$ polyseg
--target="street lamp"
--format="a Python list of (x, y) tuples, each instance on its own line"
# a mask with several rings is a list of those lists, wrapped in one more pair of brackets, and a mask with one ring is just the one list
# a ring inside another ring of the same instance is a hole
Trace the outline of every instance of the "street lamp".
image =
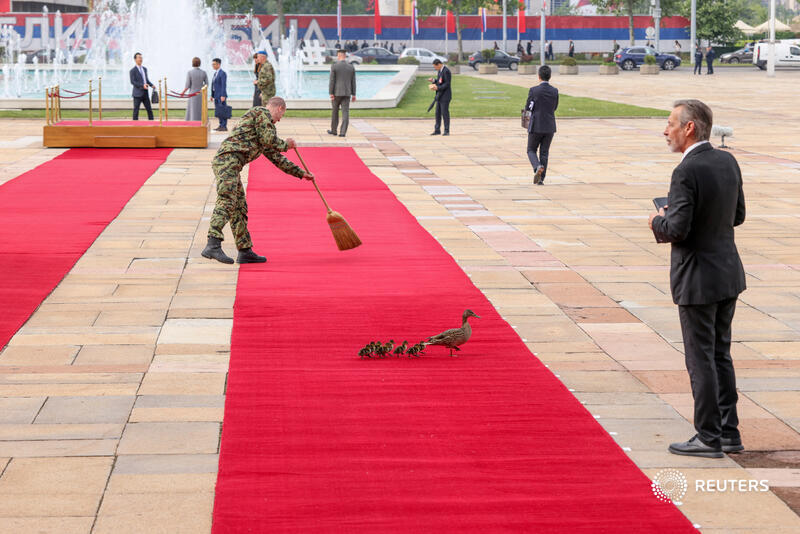
[(768, 52), (767, 63), (767, 73), (768, 77), (775, 77), (775, 27), (776, 5), (775, 0), (770, 0), (769, 32)]

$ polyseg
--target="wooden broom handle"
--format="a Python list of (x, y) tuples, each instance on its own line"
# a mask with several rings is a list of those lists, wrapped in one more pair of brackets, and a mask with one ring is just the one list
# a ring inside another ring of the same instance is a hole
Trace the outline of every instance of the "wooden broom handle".
[[(332, 211), (324, 197), (321, 192), (315, 180), (311, 180), (314, 185), (328, 212), (330, 213)], [(302, 165), (306, 172), (310, 174), (310, 172), (298, 150), (295, 146), (294, 150), (300, 160)]]

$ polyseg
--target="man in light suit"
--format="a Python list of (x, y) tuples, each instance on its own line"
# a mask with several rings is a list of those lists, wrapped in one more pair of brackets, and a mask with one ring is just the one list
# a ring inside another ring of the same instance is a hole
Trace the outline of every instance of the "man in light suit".
[(724, 453), (744, 450), (738, 428), (736, 380), (730, 352), (732, 322), (738, 295), (746, 288), (744, 271), (734, 239), (734, 228), (745, 221), (745, 203), (740, 169), (734, 157), (729, 153), (712, 147), (708, 141), (713, 121), (712, 111), (699, 100), (680, 100), (675, 103), (664, 132), (668, 145), (673, 152), (683, 152), (682, 160), (672, 174), (667, 206), (650, 216), (650, 226), (659, 241), (672, 243), (670, 281), (673, 300), (678, 306), (684, 344), (685, 360), (694, 400), (694, 424), (697, 434), (685, 442), (671, 444), (668, 450), (674, 454), (718, 458)]
[(539, 67), (538, 74), (540, 84), (530, 89), (525, 108), (532, 112), (530, 123), (528, 129), (528, 139), (527, 154), (534, 171), (534, 184), (542, 185), (545, 179), (549, 156), (549, 149), (556, 130), (555, 112), (558, 106), (559, 100), (558, 90), (550, 85), (551, 69), (548, 65)]
[(146, 68), (142, 66), (142, 55), (138, 52), (134, 54), (134, 58), (136, 65), (129, 71), (130, 82), (133, 87), (132, 91), (133, 101), (133, 120), (138, 120), (139, 109), (142, 102), (148, 114), (148, 120), (154, 120), (148, 89), (153, 86), (152, 82), (149, 80)]
[(339, 122), (339, 109), (341, 106), (342, 112), (342, 125), (338, 135), (342, 138), (346, 136), (349, 123), (349, 108), (350, 102), (356, 102), (356, 81), (355, 68), (346, 61), (346, 51), (339, 49), (337, 52), (337, 62), (332, 65), (329, 80), (329, 90), (332, 106), (331, 129), (326, 132), (331, 135), (337, 135), (337, 131)]
[[(437, 72), (437, 76), (431, 79), (431, 88), (436, 91), (435, 102), (436, 106), (435, 117), (435, 127), (434, 132), (430, 135), (440, 135), (449, 136), (450, 120), (449, 107), (452, 97), (451, 82), (452, 76), (450, 70), (438, 59), (434, 59), (433, 65)], [(444, 122), (444, 132), (441, 131), (441, 123)]]
[(211, 94), (215, 107), (215, 115), (219, 120), (219, 126), (214, 131), (227, 131), (228, 107), (225, 103), (227, 99), (226, 84), (227, 86), (227, 76), (225, 71), (221, 69), (221, 59), (217, 58), (212, 60), (212, 66), (214, 70), (214, 74), (212, 80), (212, 89)]

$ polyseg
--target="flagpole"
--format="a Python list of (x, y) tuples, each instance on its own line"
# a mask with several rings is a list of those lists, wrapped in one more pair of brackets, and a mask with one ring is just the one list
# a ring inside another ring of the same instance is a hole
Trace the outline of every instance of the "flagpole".
[(546, 0), (543, 0), (540, 15), (540, 65), (545, 65), (545, 43), (546, 17), (545, 13), (546, 9)]
[(504, 0), (502, 3), (502, 28), (503, 34), (502, 38), (503, 48), (503, 52), (507, 52), (507, 8), (506, 3)]
[(448, 53), (448, 34), (447, 21), (448, 17), (447, 15), (448, 11), (446, 9), (445, 14), (444, 20), (445, 38), (445, 57), (447, 57)]
[(482, 51), (484, 48), (484, 26), (485, 8), (480, 8), (481, 10), (481, 31), (480, 50)]

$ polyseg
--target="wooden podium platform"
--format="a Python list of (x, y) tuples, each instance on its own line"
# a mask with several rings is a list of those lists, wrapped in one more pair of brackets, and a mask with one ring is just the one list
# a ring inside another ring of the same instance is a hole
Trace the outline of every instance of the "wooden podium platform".
[(78, 147), (131, 148), (152, 148), (159, 147), (182, 148), (204, 148), (208, 146), (210, 132), (208, 124), (204, 125), (201, 121), (192, 122), (176, 121), (130, 121), (94, 120), (91, 124), (87, 121), (64, 120), (44, 126), (43, 143), (45, 147), (73, 148)]

